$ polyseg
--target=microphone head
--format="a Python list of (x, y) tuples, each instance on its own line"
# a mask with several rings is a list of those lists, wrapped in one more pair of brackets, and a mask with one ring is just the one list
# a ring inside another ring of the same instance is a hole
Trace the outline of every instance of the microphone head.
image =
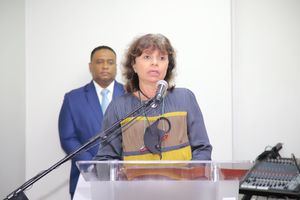
[(156, 85), (157, 85), (158, 88), (160, 85), (162, 85), (166, 88), (168, 88), (168, 83), (164, 80), (159, 80)]
[(168, 87), (168, 83), (164, 80), (159, 80), (156, 85), (157, 85), (156, 99), (159, 101), (161, 101), (166, 95)]

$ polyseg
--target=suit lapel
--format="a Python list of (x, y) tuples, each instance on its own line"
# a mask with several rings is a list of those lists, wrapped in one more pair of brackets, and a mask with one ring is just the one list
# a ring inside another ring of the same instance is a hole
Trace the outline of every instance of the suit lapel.
[[(90, 83), (85, 86), (85, 93), (88, 104), (90, 105), (96, 117), (97, 121), (101, 122), (103, 118), (103, 114), (96, 91), (96, 90), (92, 80)], [(114, 86), (113, 99), (124, 94), (124, 90), (123, 85), (117, 82), (115, 82)]]
[(99, 102), (98, 96), (97, 96), (95, 87), (94, 86), (93, 82), (92, 82), (85, 86), (85, 92), (88, 104), (90, 105), (97, 119), (97, 121), (101, 122), (103, 117), (103, 115), (100, 103)]
[(124, 90), (123, 85), (119, 83), (116, 81), (115, 82), (114, 86), (113, 99), (117, 97), (122, 95), (123, 93), (124, 95)]

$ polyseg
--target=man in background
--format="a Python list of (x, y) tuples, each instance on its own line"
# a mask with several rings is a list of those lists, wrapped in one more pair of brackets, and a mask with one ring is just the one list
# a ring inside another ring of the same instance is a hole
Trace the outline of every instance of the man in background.
[[(116, 73), (116, 54), (114, 50), (107, 46), (98, 46), (91, 53), (89, 67), (93, 80), (84, 86), (66, 93), (64, 99), (62, 107), (59, 116), (59, 133), (61, 145), (66, 154), (69, 154), (81, 147), (84, 144), (91, 138), (101, 131), (103, 116), (110, 101), (115, 98), (124, 94), (124, 86), (115, 81)], [(83, 152), (72, 159), (70, 178), (70, 190), (71, 198), (73, 198), (78, 179), (80, 173), (75, 164), (76, 161), (83, 160), (92, 160), (97, 153), (100, 145), (96, 145), (84, 152)]]

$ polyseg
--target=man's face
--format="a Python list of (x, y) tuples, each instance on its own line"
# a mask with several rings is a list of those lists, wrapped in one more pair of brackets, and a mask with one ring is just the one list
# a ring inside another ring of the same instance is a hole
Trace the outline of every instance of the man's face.
[(115, 79), (116, 73), (116, 57), (114, 53), (108, 49), (102, 49), (95, 52), (90, 63), (89, 64), (89, 68), (93, 78), (100, 86), (105, 88), (106, 87)]

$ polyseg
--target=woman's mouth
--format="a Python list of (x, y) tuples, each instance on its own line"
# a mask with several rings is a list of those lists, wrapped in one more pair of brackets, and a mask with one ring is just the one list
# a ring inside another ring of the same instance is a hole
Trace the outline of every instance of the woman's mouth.
[(148, 74), (152, 76), (159, 76), (160, 74), (158, 70), (151, 70), (147, 72), (149, 73)]

